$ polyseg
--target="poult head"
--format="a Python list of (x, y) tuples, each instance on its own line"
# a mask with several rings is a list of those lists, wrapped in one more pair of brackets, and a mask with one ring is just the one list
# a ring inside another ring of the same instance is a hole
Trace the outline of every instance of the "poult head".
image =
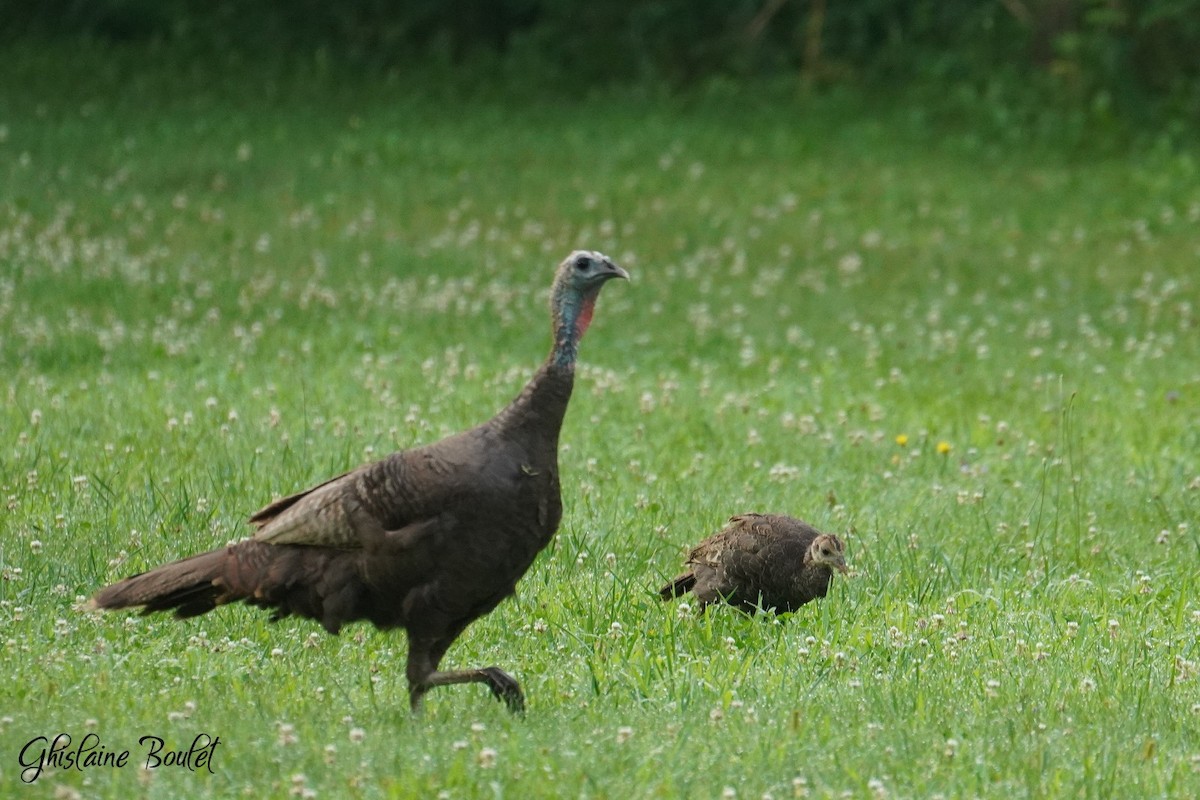
[(559, 265), (551, 293), (551, 301), (557, 345), (563, 350), (563, 357), (572, 358), (574, 349), (590, 324), (596, 299), (602, 286), (613, 278), (629, 279), (628, 273), (603, 254), (592, 251), (574, 251)]
[(844, 559), (844, 544), (837, 536), (830, 534), (821, 534), (814, 539), (809, 550), (810, 561), (814, 564), (825, 565), (846, 575), (849, 571)]

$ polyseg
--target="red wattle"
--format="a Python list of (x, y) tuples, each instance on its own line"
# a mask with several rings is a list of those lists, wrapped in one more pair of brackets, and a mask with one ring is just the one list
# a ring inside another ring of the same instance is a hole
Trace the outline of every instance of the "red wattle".
[(576, 331), (577, 339), (582, 337), (591, 323), (594, 312), (595, 303), (594, 299), (587, 299), (583, 303), (576, 321)]

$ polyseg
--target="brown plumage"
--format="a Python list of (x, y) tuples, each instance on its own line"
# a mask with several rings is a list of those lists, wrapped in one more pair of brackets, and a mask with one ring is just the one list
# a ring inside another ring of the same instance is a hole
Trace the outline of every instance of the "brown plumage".
[(708, 604), (723, 601), (750, 613), (760, 608), (790, 613), (808, 602), (826, 595), (834, 571), (848, 572), (844, 559), (844, 545), (838, 537), (818, 531), (802, 521), (786, 516), (749, 513), (732, 517), (724, 529), (708, 537), (689, 552), (685, 571), (660, 590), (661, 599), (668, 600), (693, 591), (702, 612)]
[(266, 506), (249, 519), (257, 530), (251, 539), (162, 566), (99, 590), (92, 602), (98, 608), (142, 607), (144, 613), (174, 610), (176, 617), (193, 617), (235, 600), (274, 610), (273, 620), (293, 614), (316, 619), (333, 635), (346, 623), (363, 619), (382, 629), (404, 628), (409, 642), (407, 669), (411, 706), (416, 709), (426, 691), (440, 685), (483, 681), (515, 711), (523, 708), (524, 698), (516, 679), (496, 667), (438, 672), (443, 654), (467, 626), (514, 592), (515, 584), (556, 531), (562, 514), (557, 457), (558, 437), (573, 385), (577, 347), (590, 321), (599, 289), (610, 279), (629, 275), (600, 253), (577, 251), (559, 265), (551, 292), (554, 344), (546, 361), (513, 402), (484, 424), (429, 445), (396, 453)]

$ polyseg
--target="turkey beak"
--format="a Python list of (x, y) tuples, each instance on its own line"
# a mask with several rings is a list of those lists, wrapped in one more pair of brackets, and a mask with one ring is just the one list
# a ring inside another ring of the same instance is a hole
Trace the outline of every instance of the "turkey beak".
[(620, 278), (626, 280), (630, 280), (629, 274), (623, 269), (610, 261), (605, 260), (605, 265), (608, 269), (609, 274), (607, 276), (609, 279), (614, 278)]
[(843, 562), (839, 562), (834, 565), (837, 570), (844, 575), (848, 575), (850, 571), (847, 565)]

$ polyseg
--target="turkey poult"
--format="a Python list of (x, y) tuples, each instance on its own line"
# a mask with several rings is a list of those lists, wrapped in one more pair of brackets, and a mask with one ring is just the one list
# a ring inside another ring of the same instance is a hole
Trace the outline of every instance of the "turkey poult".
[(478, 427), (425, 446), (399, 452), (267, 505), (248, 520), (258, 529), (250, 539), (152, 569), (99, 590), (91, 604), (102, 609), (141, 607), (144, 613), (172, 610), (180, 619), (204, 614), (217, 606), (237, 601), (274, 610), (272, 621), (294, 614), (317, 620), (333, 635), (347, 622), (365, 620), (382, 629), (405, 628), (409, 646), (406, 671), (411, 707), (416, 711), (426, 691), (441, 685), (483, 682), (515, 712), (524, 709), (524, 697), (517, 680), (497, 667), (444, 671), (437, 669), (447, 649), (471, 622), (489, 612), (515, 591), (515, 584), (556, 532), (562, 513), (557, 455), (560, 429), (572, 390), (578, 345), (590, 323), (599, 291), (608, 280), (630, 276), (601, 253), (576, 251), (559, 265), (551, 291), (553, 346), (549, 356), (518, 396), (494, 417)]
[(689, 552), (685, 571), (660, 590), (661, 599), (669, 600), (693, 591), (702, 612), (708, 604), (724, 601), (749, 613), (754, 613), (760, 608), (790, 613), (811, 600), (826, 596), (835, 569), (844, 574), (849, 571), (844, 561), (844, 544), (837, 536), (822, 533), (804, 522), (787, 516), (749, 513), (732, 517), (725, 528), (707, 538)]

